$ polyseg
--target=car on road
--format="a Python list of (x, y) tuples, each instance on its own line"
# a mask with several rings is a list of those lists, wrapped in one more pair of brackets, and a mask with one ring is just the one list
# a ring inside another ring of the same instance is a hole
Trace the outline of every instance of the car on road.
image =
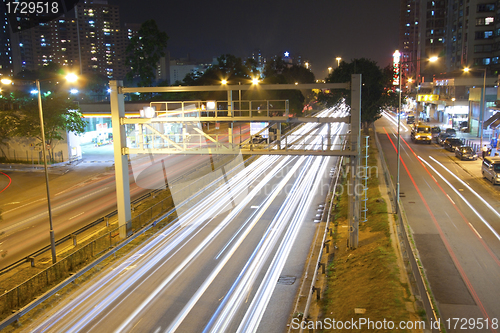
[(432, 137), (431, 131), (431, 127), (427, 125), (418, 124), (413, 127), (411, 133), (411, 140), (417, 143), (420, 142), (425, 142), (429, 144), (431, 143)]
[(461, 140), (457, 138), (451, 138), (449, 137), (444, 140), (443, 147), (447, 150), (451, 151), (452, 153), (455, 149), (456, 148), (462, 146), (463, 144)]
[(460, 146), (455, 149), (455, 156), (461, 159), (462, 160), (477, 160), (478, 157), (475, 151), (469, 146)]
[(500, 157), (485, 157), (482, 164), (482, 176), (489, 180), (494, 184), (500, 184)]
[(408, 115), (406, 121), (407, 124), (414, 124), (415, 122), (415, 116), (413, 115)]

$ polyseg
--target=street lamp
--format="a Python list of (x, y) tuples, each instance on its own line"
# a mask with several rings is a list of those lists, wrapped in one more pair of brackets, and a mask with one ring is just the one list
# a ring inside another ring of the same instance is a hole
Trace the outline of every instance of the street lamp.
[[(483, 130), (484, 132), (483, 125), (484, 121), (485, 105), (486, 101), (485, 100), (485, 93), (486, 73), (486, 68), (478, 68), (473, 70), (479, 70), (484, 71), (483, 79), (482, 100), (482, 107), (480, 111), (480, 115), (479, 124), (480, 124), (479, 128), (480, 134), (480, 149), (482, 149), (483, 143)], [(471, 71), (471, 69), (467, 67), (462, 70), (467, 73)]]
[[(399, 97), (398, 120), (397, 143), (397, 170), (396, 193), (396, 213), (399, 213), (400, 207), (399, 208), (400, 185), (400, 120), (401, 116), (402, 82), (402, 65), (405, 64), (419, 61), (419, 59), (403, 62), (399, 62)], [(428, 59), (429, 62), (435, 62), (439, 59), (436, 55)], [(400, 54), (398, 50), (395, 50), (394, 56), (399, 58)], [(408, 79), (408, 82), (412, 83), (413, 79)], [(417, 120), (418, 122), (418, 117)]]
[(340, 57), (336, 57), (337, 62), (338, 64), (338, 68), (340, 66), (340, 62), (342, 58)]
[[(57, 262), (55, 246), (55, 239), (53, 227), (52, 214), (50, 195), (49, 181), (48, 172), (46, 152), (46, 142), (44, 129), (43, 114), (41, 94), (40, 84), (40, 80), (36, 78), (35, 82), (38, 95), (38, 102), (40, 122), (41, 129), (42, 143), (42, 149), (44, 166), (46, 186), (47, 198), (49, 220), (51, 249), (52, 259), (52, 263), (54, 264)], [(77, 76), (74, 74), (68, 74), (65, 79), (69, 82), (74, 82), (77, 80)], [(2, 79), (1, 82), (3, 84), (11, 84), (13, 80), (7, 79)]]

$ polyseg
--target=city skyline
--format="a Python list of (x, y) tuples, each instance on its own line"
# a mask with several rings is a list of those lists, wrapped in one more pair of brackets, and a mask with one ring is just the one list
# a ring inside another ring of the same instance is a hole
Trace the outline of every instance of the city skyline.
[(172, 58), (184, 57), (188, 54), (194, 59), (210, 59), (227, 53), (242, 57), (248, 57), (254, 49), (259, 48), (265, 56), (282, 55), (286, 50), (293, 56), (298, 53), (311, 62), (313, 71), (317, 78), (327, 77), (329, 67), (337, 67), (336, 57), (341, 57), (344, 62), (357, 58), (367, 58), (377, 62), (380, 68), (390, 65), (393, 51), (398, 48), (399, 39), (399, 0), (392, 0), (377, 4), (377, 12), (382, 14), (374, 15), (371, 1), (359, 0), (337, 3), (324, 1), (308, 4), (299, 1), (291, 2), (281, 0), (270, 2), (259, 0), (252, 2), (252, 7), (235, 6), (233, 2), (225, 0), (218, 2), (216, 6), (208, 6), (198, 1), (159, 3), (155, 1), (143, 1), (139, 7), (133, 0), (108, 0), (109, 4), (120, 5), (121, 22), (142, 23), (148, 19), (155, 19), (160, 29), (169, 35), (168, 48)]

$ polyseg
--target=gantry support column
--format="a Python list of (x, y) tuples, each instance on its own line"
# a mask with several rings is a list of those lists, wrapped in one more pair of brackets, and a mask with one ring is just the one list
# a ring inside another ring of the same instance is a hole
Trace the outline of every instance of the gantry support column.
[(228, 116), (231, 117), (233, 113), (233, 108), (232, 91), (230, 90), (227, 91), (228, 107)]
[(125, 117), (124, 95), (119, 90), (123, 85), (123, 81), (111, 80), (110, 85), (111, 92), (110, 95), (110, 100), (112, 124), (114, 150), (115, 170), (115, 174), (117, 201), (117, 208), (120, 231), (120, 238), (125, 239), (131, 227), (131, 206), (128, 165), (128, 155), (122, 153), (124, 147), (126, 147), (126, 139), (125, 126), (120, 124), (120, 119)]
[(354, 249), (358, 247), (359, 234), (360, 200), (360, 193), (358, 193), (359, 176), (358, 175), (358, 168), (360, 160), (361, 118), (361, 74), (353, 74), (351, 77), (351, 124), (350, 147), (351, 150), (356, 152), (356, 155), (350, 157), (349, 170), (350, 168), (348, 183), (349, 212), (348, 216), (349, 222), (349, 248)]

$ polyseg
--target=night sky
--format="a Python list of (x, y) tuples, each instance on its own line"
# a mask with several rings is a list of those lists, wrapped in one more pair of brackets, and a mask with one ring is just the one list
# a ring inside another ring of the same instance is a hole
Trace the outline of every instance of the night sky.
[(259, 48), (264, 56), (281, 55), (287, 50), (291, 56), (298, 54), (311, 61), (313, 71), (317, 78), (325, 78), (329, 65), (335, 68), (337, 55), (346, 61), (363, 57), (376, 61), (381, 68), (390, 64), (392, 53), (398, 48), (399, 10), (400, 0), (310, 0), (306, 1), (288, 0), (254, 0), (250, 1), (232, 0), (207, 1), (185, 0), (163, 0), (159, 1), (147, 0), (108, 0), (110, 4), (120, 5), (121, 22), (141, 23), (150, 18), (155, 19), (160, 29), (166, 32), (169, 37), (168, 48), (172, 58), (186, 57), (188, 53), (196, 60), (209, 59), (228, 53), (244, 58), (250, 55), (255, 48)]

